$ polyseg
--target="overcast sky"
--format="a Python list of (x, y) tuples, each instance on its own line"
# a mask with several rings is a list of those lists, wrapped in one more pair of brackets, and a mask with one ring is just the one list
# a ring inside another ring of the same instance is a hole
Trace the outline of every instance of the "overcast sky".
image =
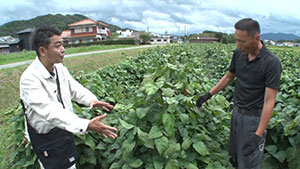
[(30, 19), (41, 15), (52, 14), (81, 14), (96, 20), (101, 20), (118, 26), (122, 28), (129, 28), (147, 31), (147, 27), (150, 32), (163, 33), (167, 30), (170, 34), (199, 33), (205, 30), (217, 31), (227, 33), (234, 33), (233, 24), (244, 17), (250, 17), (260, 22), (261, 29), (261, 33), (291, 33), (300, 36), (300, 0), (0, 0), (0, 25), (13, 21)]

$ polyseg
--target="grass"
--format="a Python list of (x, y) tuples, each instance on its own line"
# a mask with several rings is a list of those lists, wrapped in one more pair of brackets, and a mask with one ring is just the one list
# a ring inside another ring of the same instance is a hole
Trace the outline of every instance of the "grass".
[[(35, 51), (26, 51), (22, 52), (19, 52), (7, 54), (0, 54), (0, 65), (1, 65), (18, 62), (34, 59), (36, 55)], [(67, 48), (66, 50), (66, 54), (70, 54), (84, 52), (101, 50), (112, 49), (123, 48), (135, 46), (136, 45), (93, 45), (89, 46), (77, 47)]]
[(34, 51), (26, 51), (22, 52), (19, 52), (7, 54), (0, 54), (0, 65), (3, 65), (11, 63), (19, 62), (23, 61), (30, 60), (34, 59), (35, 57), (36, 56)]
[[(6, 148), (8, 148), (13, 138), (12, 125), (6, 121), (14, 115), (6, 115), (5, 113), (14, 108), (19, 104), (19, 79), (22, 73), (28, 65), (20, 66), (19, 67), (0, 70), (0, 79), (1, 77), (0, 86), (0, 98), (2, 98), (0, 101), (0, 163), (0, 168), (9, 168), (10, 167), (8, 156), (11, 151)], [(79, 71), (83, 71), (86, 73), (92, 72), (105, 66), (110, 65), (116, 64), (126, 59), (126, 56), (135, 56), (146, 48), (135, 49), (129, 50), (112, 52), (82, 56), (80, 56), (69, 58), (65, 58), (64, 64), (70, 71), (75, 73)]]
[(90, 46), (81, 47), (77, 47), (67, 48), (66, 50), (66, 54), (70, 54), (77, 53), (93, 51), (103, 50), (112, 49), (123, 48), (135, 46), (137, 45), (92, 45)]
[(294, 47), (280, 46), (273, 46), (269, 45), (268, 48), (272, 50), (274, 49), (275, 50), (287, 50), (285, 51), (289, 50), (293, 50), (297, 52), (300, 52), (300, 47)]

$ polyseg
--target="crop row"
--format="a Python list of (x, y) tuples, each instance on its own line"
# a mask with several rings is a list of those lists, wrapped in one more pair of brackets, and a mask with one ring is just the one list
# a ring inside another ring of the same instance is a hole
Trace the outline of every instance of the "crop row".
[[(114, 104), (115, 108), (107, 117), (104, 122), (117, 128), (119, 137), (115, 140), (102, 138), (99, 134), (91, 132), (86, 135), (76, 135), (75, 140), (79, 154), (78, 168), (88, 169), (93, 168), (153, 168), (157, 169), (168, 168), (172, 169), (177, 168), (231, 168), (227, 151), (227, 145), (229, 133), (230, 113), (232, 106), (233, 84), (229, 86), (224, 91), (213, 97), (200, 109), (196, 108), (195, 101), (199, 95), (206, 92), (217, 83), (227, 70), (232, 56), (233, 46), (217, 44), (187, 45), (180, 45), (154, 48), (141, 53), (136, 57), (130, 58), (118, 65), (110, 66), (89, 74), (78, 72), (74, 75), (78, 81), (97, 95), (99, 99)], [(298, 155), (300, 140), (299, 132), (300, 112), (299, 104), (300, 90), (299, 54), (293, 51), (283, 50), (273, 52), (281, 58), (283, 69), (281, 84), (273, 117), (270, 122), (263, 167), (268, 168), (298, 168), (300, 160)], [(36, 158), (29, 144), (24, 138), (24, 121), (20, 106), (10, 112), (17, 114), (13, 120), (15, 132), (14, 153), (10, 156), (15, 168), (31, 168), (38, 167)], [(91, 113), (88, 109), (74, 103), (74, 108), (77, 114), (88, 119), (104, 112), (100, 110)]]

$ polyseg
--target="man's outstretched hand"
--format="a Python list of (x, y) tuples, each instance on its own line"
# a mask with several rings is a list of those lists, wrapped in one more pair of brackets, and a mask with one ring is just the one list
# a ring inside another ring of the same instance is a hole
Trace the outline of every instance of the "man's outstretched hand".
[(207, 93), (206, 94), (199, 97), (196, 102), (196, 105), (199, 109), (202, 105), (202, 104), (212, 97), (212, 96), (209, 92)]
[(113, 105), (112, 105), (108, 103), (97, 100), (91, 100), (89, 106), (90, 106), (90, 110), (91, 109), (96, 107), (101, 108), (108, 112), (114, 108)]
[(101, 133), (103, 137), (107, 138), (109, 137), (114, 139), (117, 138), (117, 134), (113, 132), (116, 132), (117, 130), (116, 128), (106, 125), (101, 121), (105, 118), (106, 118), (107, 114), (106, 113), (100, 116), (98, 116), (90, 120), (88, 127), (88, 131), (89, 130), (96, 132)]

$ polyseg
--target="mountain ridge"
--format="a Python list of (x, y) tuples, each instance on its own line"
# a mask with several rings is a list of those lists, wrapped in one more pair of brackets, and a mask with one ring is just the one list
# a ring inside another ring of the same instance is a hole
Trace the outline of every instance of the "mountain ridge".
[[(17, 32), (21, 31), (28, 28), (38, 27), (42, 25), (48, 25), (50, 24), (57, 27), (58, 29), (62, 30), (66, 30), (68, 29), (67, 25), (71, 23), (77, 22), (77, 21), (88, 18), (89, 17), (80, 14), (76, 14), (72, 15), (68, 14), (66, 15), (58, 14), (52, 15), (54, 14), (46, 14), (48, 15), (44, 15), (38, 16), (34, 18), (26, 20), (18, 20), (9, 22), (0, 26), (0, 36), (9, 36), (17, 37)], [(109, 25), (112, 32), (116, 32), (114, 31), (121, 28), (120, 27), (115, 25), (104, 22), (105, 21), (99, 21)]]
[(272, 40), (276, 41), (281, 40), (291, 41), (295, 40), (300, 39), (300, 36), (294, 35), (295, 34), (281, 33), (264, 33), (266, 34), (261, 34), (261, 39), (264, 40)]

